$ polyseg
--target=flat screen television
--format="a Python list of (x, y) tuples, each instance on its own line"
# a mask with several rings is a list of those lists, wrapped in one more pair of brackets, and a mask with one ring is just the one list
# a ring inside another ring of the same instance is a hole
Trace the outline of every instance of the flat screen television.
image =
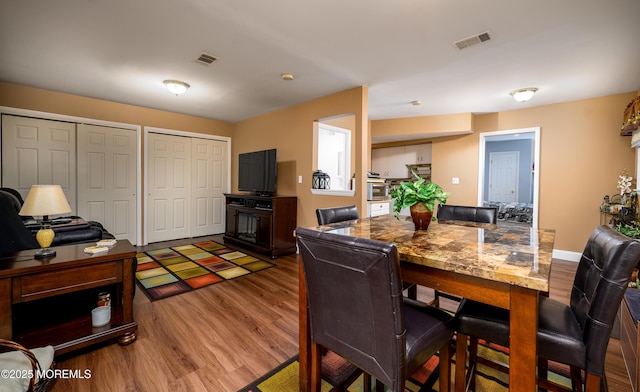
[(272, 195), (276, 193), (276, 176), (277, 172), (276, 153), (276, 149), (270, 149), (239, 154), (238, 167), (238, 191), (251, 192), (260, 195)]

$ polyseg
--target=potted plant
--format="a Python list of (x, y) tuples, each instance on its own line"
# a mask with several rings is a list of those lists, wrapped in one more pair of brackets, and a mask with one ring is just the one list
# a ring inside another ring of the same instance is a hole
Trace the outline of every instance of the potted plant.
[(416, 230), (426, 230), (431, 220), (435, 220), (433, 213), (436, 201), (442, 204), (446, 203), (449, 193), (444, 191), (440, 186), (433, 182), (427, 182), (414, 172), (413, 176), (417, 179), (412, 182), (401, 182), (399, 186), (392, 191), (391, 196), (394, 200), (393, 205), (394, 216), (399, 220), (399, 213), (404, 208), (409, 207)]

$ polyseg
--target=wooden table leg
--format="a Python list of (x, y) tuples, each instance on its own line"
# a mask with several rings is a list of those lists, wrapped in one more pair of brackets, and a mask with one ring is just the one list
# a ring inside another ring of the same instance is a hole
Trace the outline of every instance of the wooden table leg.
[(516, 286), (511, 286), (510, 323), (510, 329), (511, 333), (510, 342), (510, 362), (509, 381), (510, 391), (535, 391), (536, 385), (536, 367), (537, 363), (536, 356), (537, 342), (536, 335), (538, 315), (538, 293), (537, 291)]
[(299, 390), (304, 392), (311, 391), (311, 357), (310, 338), (308, 320), (308, 305), (306, 288), (306, 284), (303, 271), (302, 262), (298, 254), (299, 276), (299, 364), (300, 368), (299, 375)]

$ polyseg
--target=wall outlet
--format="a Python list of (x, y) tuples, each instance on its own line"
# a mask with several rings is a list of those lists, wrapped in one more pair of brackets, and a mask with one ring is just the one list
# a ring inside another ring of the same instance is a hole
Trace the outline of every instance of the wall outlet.
[(453, 177), (452, 180), (452, 184), (459, 184), (459, 178), (455, 177)]

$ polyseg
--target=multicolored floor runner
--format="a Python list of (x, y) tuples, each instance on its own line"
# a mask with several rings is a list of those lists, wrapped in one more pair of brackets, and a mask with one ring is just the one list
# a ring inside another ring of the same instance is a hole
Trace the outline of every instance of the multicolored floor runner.
[(205, 241), (193, 244), (160, 249), (137, 254), (137, 263), (136, 278), (140, 287), (152, 301), (179, 294), (246, 275), (272, 267), (274, 264), (249, 255), (213, 241)]
[[(243, 388), (238, 392), (297, 392), (299, 388), (299, 367), (298, 356), (295, 356)], [(322, 375), (321, 392), (328, 392), (333, 388), (338, 385), (356, 370), (355, 366), (330, 351), (322, 359)], [(437, 355), (432, 357), (419, 369), (410, 376), (406, 382), (405, 392), (435, 392), (439, 390), (438, 375), (439, 359)], [(479, 364), (476, 380), (476, 392), (509, 392), (508, 375)], [(481, 341), (477, 352), (482, 356), (508, 364), (508, 348)], [(564, 386), (570, 389), (571, 382), (568, 376), (569, 371), (567, 366), (554, 363), (549, 363), (549, 380)], [(349, 392), (363, 392), (363, 380), (361, 375), (345, 390)], [(455, 361), (455, 353), (452, 362), (452, 370), (451, 391), (454, 387)]]

